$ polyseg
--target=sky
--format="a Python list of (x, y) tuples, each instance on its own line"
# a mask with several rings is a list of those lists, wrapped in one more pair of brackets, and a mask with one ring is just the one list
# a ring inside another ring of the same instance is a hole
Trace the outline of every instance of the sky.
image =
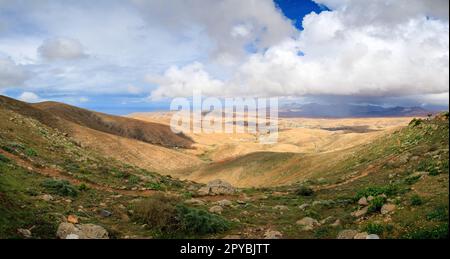
[(204, 95), (220, 97), (252, 96), (257, 97), (280, 97), (284, 100), (304, 102), (344, 103), (367, 103), (391, 106), (449, 106), (449, 0), (443, 0), (219, 0), (97, 0), (0, 0), (0, 93), (29, 102), (58, 101), (109, 113), (122, 114), (139, 111), (168, 109), (171, 98), (192, 96), (193, 90), (201, 90)]

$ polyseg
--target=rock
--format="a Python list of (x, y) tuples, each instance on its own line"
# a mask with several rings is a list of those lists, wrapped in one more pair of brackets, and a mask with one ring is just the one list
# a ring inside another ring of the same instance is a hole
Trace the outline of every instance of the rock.
[(359, 210), (355, 211), (351, 213), (352, 216), (358, 218), (363, 216), (367, 214), (368, 210), (368, 206), (366, 207), (365, 207)]
[(381, 210), (381, 214), (385, 215), (390, 213), (394, 211), (396, 208), (397, 207), (393, 204), (386, 204), (382, 206)]
[(310, 204), (306, 203), (301, 205), (300, 204), (299, 209), (303, 211), (307, 209), (309, 206), (310, 208)]
[(278, 239), (282, 238), (282, 233), (278, 231), (271, 230), (267, 230), (264, 235), (264, 238), (267, 239)]
[(378, 235), (374, 234), (369, 234), (371, 235), (367, 235), (366, 239), (380, 239), (380, 237)]
[(100, 213), (101, 216), (104, 217), (108, 217), (112, 216), (112, 212), (111, 212), (107, 210), (101, 210)]
[(66, 239), (68, 237), (75, 237), (72, 235), (77, 235), (81, 239), (109, 239), (108, 232), (102, 227), (97, 225), (91, 224), (83, 224), (75, 225), (71, 223), (61, 223), (59, 226), (56, 234), (58, 238), (62, 239)]
[(315, 226), (320, 226), (320, 223), (316, 220), (312, 218), (308, 217), (306, 217), (296, 222), (297, 225), (299, 225), (303, 226), (302, 230), (307, 231), (313, 230)]
[(373, 196), (368, 196), (367, 199), (368, 202), (372, 201), (374, 198)]
[(288, 210), (289, 208), (287, 206), (283, 205), (278, 205), (274, 207), (275, 210), (284, 211)]
[(368, 202), (366, 198), (364, 197), (363, 197), (359, 199), (358, 204), (362, 206), (368, 206)]
[(27, 238), (31, 238), (32, 236), (31, 230), (27, 229), (17, 229), (18, 235), (19, 233), (22, 237)]
[(185, 203), (193, 205), (197, 205), (200, 206), (205, 205), (205, 201), (204, 201), (200, 199), (199, 199), (191, 198), (193, 199), (189, 199), (185, 201)]
[(353, 239), (358, 233), (358, 231), (354, 230), (344, 230), (340, 232), (339, 233), (337, 237), (337, 239)]
[(78, 224), (79, 222), (79, 220), (77, 216), (73, 215), (69, 215), (67, 218), (67, 222), (74, 224)]
[(224, 209), (220, 206), (216, 205), (216, 206), (211, 207), (209, 210), (209, 212), (219, 214), (221, 214), (223, 210)]
[(232, 202), (228, 200), (225, 199), (225, 200), (218, 201), (216, 204), (222, 207), (227, 207), (232, 206)]
[(200, 196), (205, 196), (210, 195), (210, 188), (208, 187), (203, 187), (201, 188), (197, 191), (197, 194)]
[(354, 236), (354, 239), (367, 239), (368, 233), (366, 232), (362, 232), (357, 234)]
[(341, 222), (338, 218), (334, 223), (329, 226), (334, 227), (339, 227), (341, 224)]
[(229, 183), (222, 180), (216, 180), (209, 182), (206, 186), (210, 188), (210, 193), (212, 193), (214, 195), (225, 195), (234, 194), (236, 191), (236, 189), (230, 184)]
[(48, 194), (43, 194), (45, 195), (41, 195), (39, 198), (42, 200), (49, 202), (49, 201), (53, 201), (54, 199), (54, 197), (53, 196)]
[(65, 239), (69, 239), (73, 240), (76, 239), (80, 239), (80, 237), (76, 234), (70, 234), (68, 235), (67, 235)]
[(334, 221), (335, 219), (334, 217), (330, 216), (326, 218), (321, 220), (320, 223), (321, 225), (328, 224)]

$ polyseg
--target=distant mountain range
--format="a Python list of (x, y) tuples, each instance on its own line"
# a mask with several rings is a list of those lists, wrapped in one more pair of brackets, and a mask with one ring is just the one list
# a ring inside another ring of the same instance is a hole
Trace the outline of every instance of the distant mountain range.
[(422, 116), (426, 116), (431, 113), (433, 115), (436, 111), (425, 109), (421, 107), (386, 107), (374, 105), (364, 105), (342, 104), (321, 104), (313, 103), (305, 104), (291, 103), (281, 107), (279, 111), (279, 117), (308, 117), (317, 118), (321, 117), (328, 118), (364, 117), (401, 117)]

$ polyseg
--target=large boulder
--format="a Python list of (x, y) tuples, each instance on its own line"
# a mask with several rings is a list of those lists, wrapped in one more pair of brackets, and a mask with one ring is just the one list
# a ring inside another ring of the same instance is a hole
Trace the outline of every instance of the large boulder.
[(109, 235), (107, 231), (102, 227), (97, 225), (91, 224), (80, 224), (76, 225), (69, 223), (64, 222), (59, 225), (58, 229), (56, 234), (58, 238), (63, 239), (68, 239), (66, 238), (75, 239), (76, 236), (80, 239), (109, 239)]
[(208, 183), (207, 186), (203, 187), (198, 190), (198, 195), (202, 196), (211, 195), (228, 195), (236, 193), (236, 189), (230, 184), (229, 183), (222, 180), (215, 180)]

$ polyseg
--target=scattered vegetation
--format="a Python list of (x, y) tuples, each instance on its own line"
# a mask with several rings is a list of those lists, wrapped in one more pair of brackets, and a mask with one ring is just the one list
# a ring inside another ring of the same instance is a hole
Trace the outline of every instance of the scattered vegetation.
[(437, 207), (427, 214), (427, 219), (431, 221), (448, 221), (448, 207), (442, 206), (438, 206), (440, 207)]
[(382, 186), (376, 186), (368, 187), (360, 191), (356, 194), (355, 200), (358, 200), (363, 197), (384, 195), (391, 196), (392, 196), (398, 193), (399, 189), (397, 185), (391, 184), (390, 185)]
[(42, 186), (46, 188), (54, 194), (56, 194), (62, 196), (66, 196), (75, 197), (77, 196), (79, 191), (78, 190), (75, 186), (71, 185), (68, 181), (62, 180), (47, 180), (42, 183)]
[(406, 234), (403, 238), (412, 239), (448, 239), (449, 235), (448, 236), (449, 231), (449, 227), (448, 223), (444, 223), (437, 226), (431, 227), (425, 229), (421, 229), (415, 230), (411, 233)]

